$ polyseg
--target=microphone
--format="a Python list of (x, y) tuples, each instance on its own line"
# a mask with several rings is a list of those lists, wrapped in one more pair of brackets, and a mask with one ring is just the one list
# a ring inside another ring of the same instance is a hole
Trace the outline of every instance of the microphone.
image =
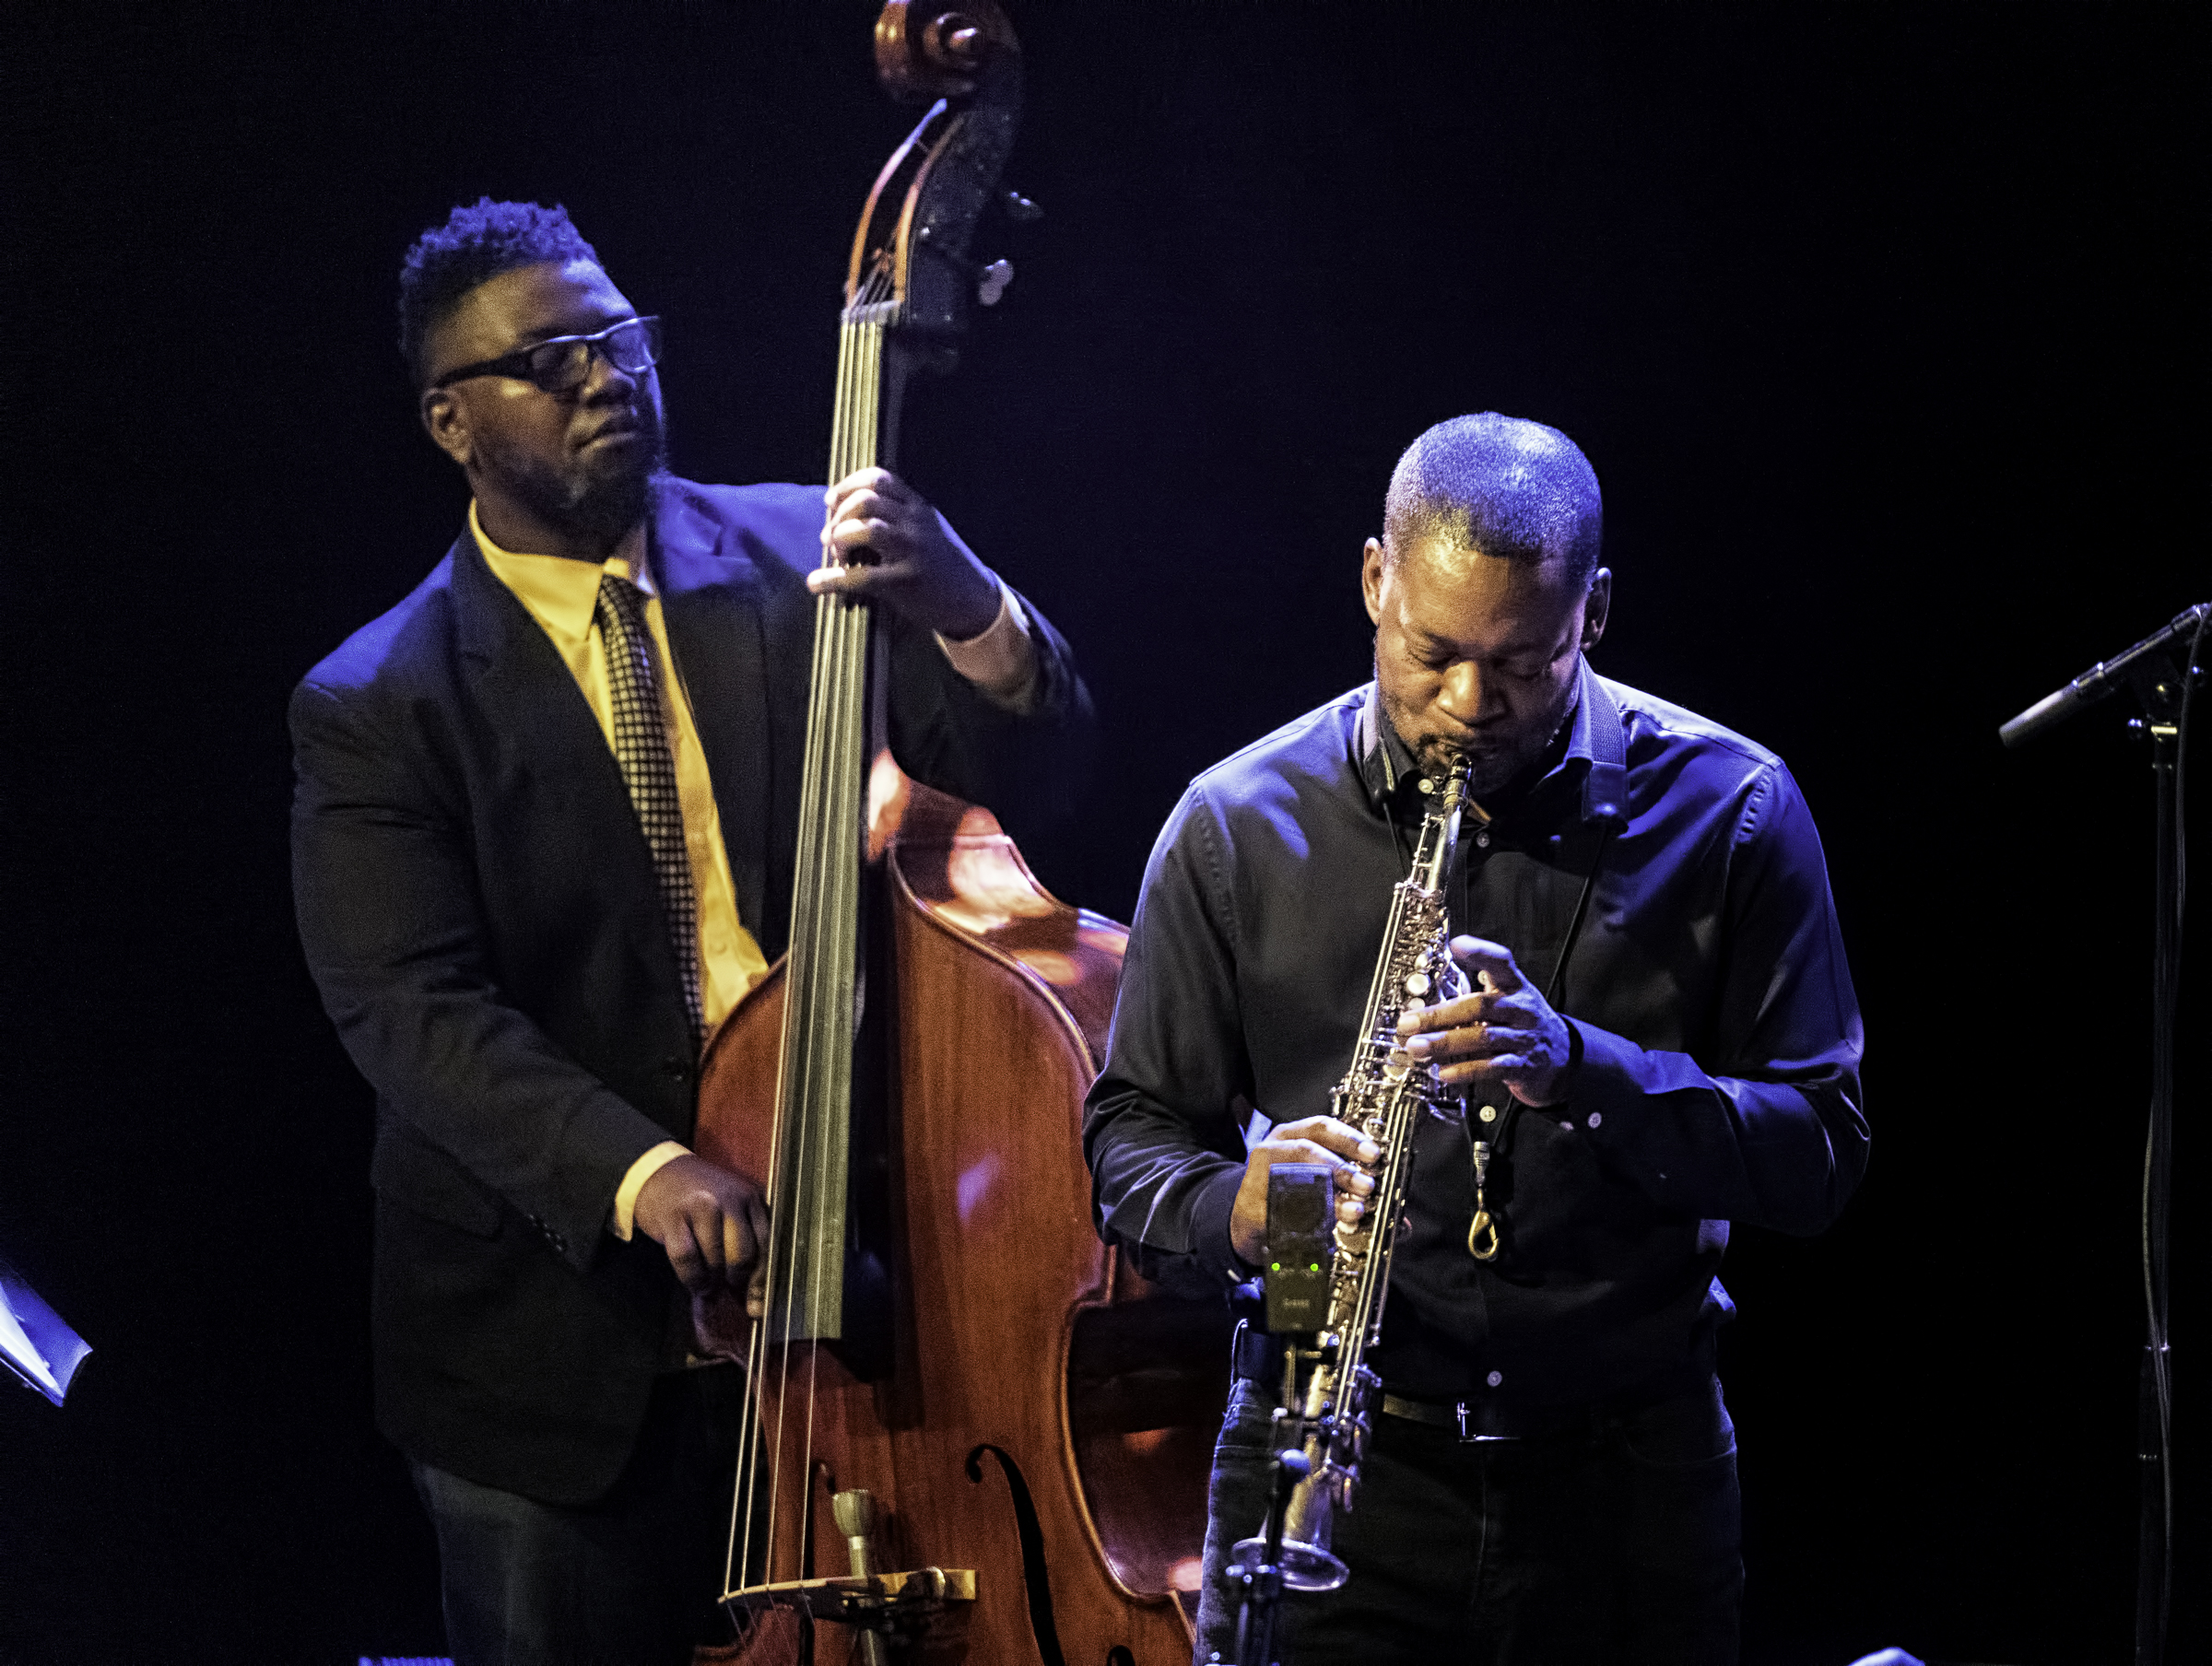
[(1318, 1332), (1325, 1321), (1334, 1257), (1335, 1201), (1333, 1170), (1328, 1165), (1277, 1163), (1268, 1170), (1264, 1330), (1277, 1336)]
[(2206, 619), (2212, 616), (2212, 604), (2200, 604), (2183, 610), (2163, 628), (2111, 660), (2101, 662), (1999, 726), (1999, 737), (2006, 747), (2018, 746), (2112, 693), (2142, 660), (2165, 649), (2168, 645), (2205, 628)]

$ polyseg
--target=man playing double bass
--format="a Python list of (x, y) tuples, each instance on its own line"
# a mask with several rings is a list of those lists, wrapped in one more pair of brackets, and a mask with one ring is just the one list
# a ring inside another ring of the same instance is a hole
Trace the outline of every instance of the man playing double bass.
[[(1860, 1023), (1816, 830), (1787, 768), (1757, 744), (1589, 668), (1610, 604), (1596, 475), (1564, 434), (1491, 413), (1440, 424), (1404, 452), (1360, 573), (1375, 639), (1374, 678), (1197, 777), (1157, 842), (1135, 920), (1106, 1068), (1091, 1092), (1085, 1128), (1100, 1227), (1150, 1274), (1235, 1285), (1260, 1268), (1271, 1166), (1314, 1161), (1333, 1168), (1340, 1219), (1359, 1217), (1377, 1147), (1326, 1112), (1352, 1056), (1394, 885), (1405, 877), (1426, 793), (1463, 757), (1471, 798), (1448, 895), (1453, 955), (1478, 992), (1406, 1012), (1406, 1049), (1462, 1094), (1465, 1118), (1420, 1115), (1375, 1368), (1382, 1381), (1352, 1509), (1335, 1515), (1333, 1551), (1350, 1569), (1340, 1590), (1285, 1596), (1277, 1639), (1283, 1662), (1705, 1665), (1735, 1660), (1741, 1577), (1734, 1434), (1713, 1372), (1713, 1332), (1732, 1308), (1715, 1276), (1731, 1220), (1811, 1234), (1835, 1218), (1865, 1167)], [(1266, 1517), (1280, 1344), (1246, 1331), (1212, 1480), (1196, 1660), (1232, 1660), (1238, 1596), (1224, 1562)], [(1477, 1256), (1473, 1129), (1492, 1151), (1482, 1197), (1498, 1234), (1494, 1260)], [(1247, 1151), (1239, 1113), (1255, 1105), (1274, 1126)]]
[(766, 1220), (751, 1186), (688, 1151), (702, 1041), (784, 946), (789, 920), (815, 594), (833, 587), (885, 604), (890, 746), (907, 772), (1019, 822), (1065, 809), (1090, 715), (1068, 648), (907, 485), (879, 469), (815, 488), (697, 486), (664, 472), (659, 323), (639, 316), (561, 209), (484, 200), (421, 237), (401, 273), (401, 339), (427, 431), (461, 469), (473, 496), (462, 534), (421, 585), (314, 668), (293, 695), (295, 898), (307, 959), (348, 1052), (377, 1092), (374, 1344), (379, 1425), (404, 1451), (438, 1535), (449, 1642), (460, 1662), (682, 1662), (719, 1587), (739, 1373), (693, 1359), (687, 1290), (745, 1281)]

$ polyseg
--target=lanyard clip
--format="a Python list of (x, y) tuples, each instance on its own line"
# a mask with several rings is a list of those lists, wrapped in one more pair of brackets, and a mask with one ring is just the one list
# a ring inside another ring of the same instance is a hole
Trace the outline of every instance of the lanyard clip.
[(1488, 1262), (1497, 1259), (1500, 1246), (1496, 1223), (1488, 1208), (1485, 1189), (1492, 1148), (1487, 1141), (1477, 1139), (1473, 1144), (1476, 1198), (1475, 1213), (1467, 1234), (1467, 1246), (1470, 1253), (1477, 1261)]

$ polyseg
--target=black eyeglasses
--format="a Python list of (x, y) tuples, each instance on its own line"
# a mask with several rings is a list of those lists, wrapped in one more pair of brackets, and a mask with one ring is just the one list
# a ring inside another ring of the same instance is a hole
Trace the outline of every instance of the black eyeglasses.
[(429, 385), (441, 389), (459, 381), (493, 374), (528, 381), (546, 393), (559, 394), (575, 390), (587, 379), (594, 353), (604, 356), (616, 370), (634, 377), (657, 364), (663, 346), (661, 321), (657, 316), (629, 318), (593, 334), (551, 337), (505, 356), (465, 366), (441, 375)]

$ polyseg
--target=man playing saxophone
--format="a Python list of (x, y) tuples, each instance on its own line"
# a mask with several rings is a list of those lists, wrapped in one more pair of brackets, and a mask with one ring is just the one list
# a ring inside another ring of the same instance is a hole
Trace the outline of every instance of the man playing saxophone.
[[(1816, 828), (1782, 760), (1746, 738), (1590, 669), (1611, 600), (1596, 475), (1564, 434), (1490, 413), (1434, 427), (1401, 457), (1360, 577), (1375, 635), (1375, 677), (1197, 777), (1159, 836), (1139, 902), (1106, 1066), (1091, 1094), (1084, 1132), (1101, 1232), (1150, 1276), (1224, 1289), (1253, 1275), (1265, 1253), (1268, 1168), (1292, 1160), (1333, 1167), (1341, 1221), (1360, 1219), (1381, 1149), (1326, 1111), (1354, 1049), (1389, 909), (1437, 785), (1464, 765), (1467, 802), (1447, 880), (1452, 951), (1471, 992), (1407, 1003), (1397, 1024), (1406, 1054), (1459, 1097), (1417, 1121), (1405, 1219), (1396, 1232), (1354, 1508), (1335, 1515), (1332, 1551), (1350, 1573), (1339, 1590), (1287, 1596), (1276, 1632), (1282, 1662), (1732, 1662), (1741, 1583), (1734, 1434), (1713, 1371), (1713, 1332), (1734, 1310), (1716, 1276), (1731, 1220), (1809, 1235), (1834, 1220), (1865, 1167), (1860, 1023)], [(1281, 1346), (1244, 1332), (1212, 1483), (1196, 1660), (1232, 1660), (1238, 1593), (1226, 1564), (1266, 1516)]]

